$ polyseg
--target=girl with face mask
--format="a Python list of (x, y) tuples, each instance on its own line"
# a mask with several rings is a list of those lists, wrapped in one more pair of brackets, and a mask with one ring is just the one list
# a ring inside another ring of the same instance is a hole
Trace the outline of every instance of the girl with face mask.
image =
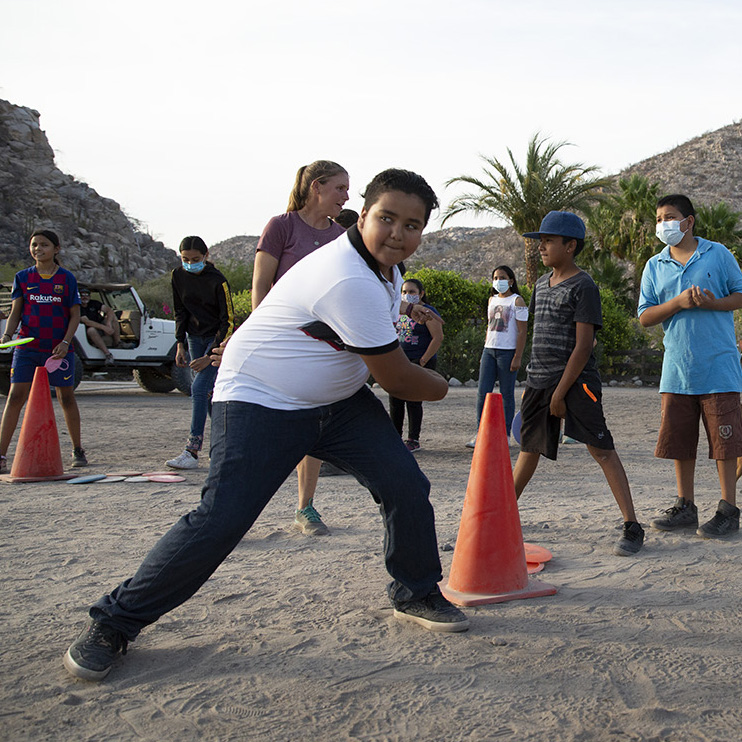
[(209, 356), (212, 347), (219, 344), (231, 335), (234, 329), (234, 316), (230, 289), (225, 276), (208, 261), (208, 249), (203, 239), (197, 236), (188, 236), (183, 239), (180, 245), (181, 266), (172, 272), (173, 303), (176, 325), (177, 348), (175, 361), (178, 366), (189, 366), (195, 374), (191, 386), (192, 415), (190, 432), (183, 453), (165, 463), (175, 469), (194, 469), (198, 467), (198, 457), (203, 445), (205, 425), (218, 369), (212, 365)]
[[(495, 384), (499, 382), (500, 394), (502, 395), (507, 434), (509, 439), (515, 410), (514, 387), (527, 337), (528, 308), (520, 295), (514, 272), (509, 266), (500, 265), (492, 273), (492, 294), (488, 303), (488, 325), (484, 348), (480, 362), (477, 405), (477, 420), (479, 425), (485, 400), (487, 394), (494, 391)], [(476, 436), (467, 443), (467, 447), (474, 448), (476, 441)]]
[[(401, 346), (409, 360), (417, 365), (435, 370), (437, 358), (436, 354), (443, 340), (443, 332), (441, 323), (433, 320), (424, 324), (416, 322), (404, 314), (400, 314), (397, 324), (397, 331)], [(389, 395), (389, 408), (390, 416), (398, 432), (402, 437), (406, 408), (408, 416), (408, 438), (404, 441), (409, 451), (414, 452), (420, 449), (420, 437), (423, 414), (423, 402), (404, 401)], [(425, 302), (426, 296), (423, 284), (417, 279), (409, 279), (401, 286), (401, 299), (409, 304), (421, 304), (438, 315), (434, 308)]]

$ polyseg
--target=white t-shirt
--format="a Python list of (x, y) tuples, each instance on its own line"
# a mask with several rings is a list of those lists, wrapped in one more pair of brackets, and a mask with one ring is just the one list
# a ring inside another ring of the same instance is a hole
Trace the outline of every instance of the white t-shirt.
[[(366, 383), (369, 373), (359, 354), (371, 355), (392, 351), (398, 344), (395, 322), (399, 315), (401, 275), (395, 266), (393, 283), (380, 278), (370, 267), (345, 233), (332, 242), (310, 254), (289, 270), (271, 289), (261, 304), (238, 329), (228, 343), (219, 369), (213, 396), (214, 401), (243, 401), (283, 410), (307, 409), (336, 402), (351, 396)], [(337, 337), (339, 343), (316, 338), (326, 333)]]
[(516, 306), (515, 302), (519, 297), (518, 293), (507, 297), (501, 297), (496, 294), (490, 298), (488, 305), (488, 327), (485, 342), (485, 347), (506, 350), (517, 348), (517, 338), (518, 334), (517, 321), (528, 321), (528, 306)]

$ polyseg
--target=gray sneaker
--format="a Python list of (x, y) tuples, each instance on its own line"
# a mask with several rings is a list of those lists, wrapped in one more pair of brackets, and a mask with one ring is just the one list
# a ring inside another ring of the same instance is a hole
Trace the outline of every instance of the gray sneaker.
[(438, 632), (460, 632), (469, 629), (469, 622), (464, 613), (457, 608), (444, 597), (437, 586), (426, 597), (420, 600), (394, 604), (394, 616), (402, 620), (416, 623), (431, 631)]
[(644, 538), (644, 531), (641, 525), (637, 522), (625, 522), (624, 524), (622, 536), (614, 548), (614, 554), (620, 556), (631, 556), (639, 552), (643, 546)]
[(295, 517), (293, 527), (307, 535), (317, 536), (329, 534), (329, 529), (322, 521), (319, 513), (313, 506), (313, 500), (310, 500), (306, 508), (295, 510)]
[(684, 498), (678, 497), (673, 507), (666, 510), (664, 516), (651, 520), (651, 527), (659, 530), (670, 531), (682, 528), (698, 528), (698, 519), (697, 508), (693, 501), (687, 502)]
[(63, 663), (68, 672), (78, 678), (91, 681), (100, 681), (109, 673), (112, 663), (119, 653), (126, 654), (128, 642), (127, 638), (119, 631), (103, 625), (97, 621), (92, 621), (81, 633), (68, 649), (63, 658)]
[(697, 531), (697, 535), (706, 538), (726, 537), (739, 531), (739, 525), (740, 509), (723, 500), (721, 500), (714, 516), (710, 520), (699, 527)]

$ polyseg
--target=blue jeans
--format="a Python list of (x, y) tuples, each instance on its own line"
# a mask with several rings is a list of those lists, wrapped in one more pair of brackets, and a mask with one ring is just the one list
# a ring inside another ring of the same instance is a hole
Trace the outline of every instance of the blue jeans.
[[(211, 398), (218, 370), (215, 366), (210, 365), (194, 375), (191, 387), (192, 412), (190, 433), (186, 448), (198, 452), (202, 447), (207, 416), (211, 411)], [(187, 335), (190, 360), (203, 357), (212, 346), (214, 342), (214, 337), (202, 337)]]
[(308, 454), (332, 463), (353, 474), (378, 503), (385, 530), (384, 547), (386, 567), (393, 580), (388, 587), (389, 598), (396, 604), (425, 597), (442, 578), (432, 507), (428, 499), (430, 484), (395, 430), (382, 404), (366, 386), (351, 397), (333, 404), (308, 410), (282, 411), (242, 402), (218, 402), (213, 404), (212, 419), (211, 465), (199, 506), (179, 520), (150, 551), (134, 576), (97, 602), (90, 610), (90, 616), (134, 639), (142, 628), (189, 599), (233, 550), (301, 459)]
[(493, 392), (495, 385), (499, 380), (500, 393), (502, 396), (507, 436), (510, 436), (512, 422), (515, 412), (515, 402), (514, 393), (517, 371), (511, 371), (510, 366), (515, 354), (515, 349), (494, 349), (485, 347), (481, 356), (479, 373), (477, 407), (477, 420), (479, 425), (485, 401), (486, 394)]

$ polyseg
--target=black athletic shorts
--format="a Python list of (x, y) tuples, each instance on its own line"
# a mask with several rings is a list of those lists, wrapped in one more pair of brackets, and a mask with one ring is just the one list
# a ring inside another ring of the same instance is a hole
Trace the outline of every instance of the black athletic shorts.
[[(566, 411), (564, 434), (593, 447), (606, 450), (614, 450), (614, 443), (606, 424), (602, 407), (602, 392), (600, 384), (592, 382), (588, 383), (578, 380), (569, 390), (565, 397)], [(556, 460), (560, 434), (561, 419), (550, 415), (550, 402), (557, 385), (544, 389), (538, 389), (527, 386), (521, 402), (521, 448), (524, 452), (540, 454), (551, 460)]]

